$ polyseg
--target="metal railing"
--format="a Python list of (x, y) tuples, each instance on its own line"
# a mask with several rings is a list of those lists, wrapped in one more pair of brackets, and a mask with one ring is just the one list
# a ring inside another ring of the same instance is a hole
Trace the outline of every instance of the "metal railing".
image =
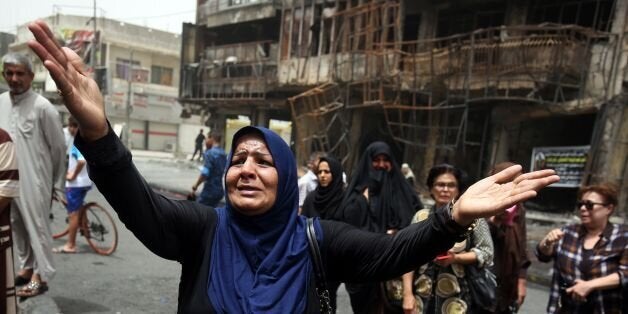
[(278, 43), (270, 41), (253, 42), (219, 46), (207, 47), (200, 61), (196, 63), (184, 66), (182, 76), (183, 82), (182, 86), (181, 97), (190, 101), (217, 100), (260, 100), (265, 99), (267, 90), (276, 85), (277, 79), (276, 52)]
[[(346, 52), (337, 53), (336, 59), (335, 76), (341, 78), (348, 68), (362, 67), (366, 70), (360, 72), (352, 70), (352, 82), (369, 82), (370, 88), (375, 84), (368, 81), (386, 81), (388, 86), (400, 92), (416, 93), (428, 95), (427, 99), (419, 97), (407, 105), (415, 106), (420, 105), (429, 106), (447, 104), (453, 98), (457, 104), (476, 100), (505, 98), (529, 101), (558, 103), (586, 97), (587, 87), (592, 64), (600, 64), (611, 58), (615, 46), (614, 34), (599, 32), (576, 26), (541, 25), (533, 26), (499, 27), (479, 30), (469, 33), (443, 38), (407, 42), (379, 43), (376, 49), (350, 52), (353, 56), (349, 59)], [(390, 103), (395, 99), (382, 99), (376, 97), (386, 93), (367, 93), (375, 97), (363, 99), (365, 103)], [(609, 80), (607, 69), (599, 68), (604, 79)], [(433, 97), (436, 91), (441, 97)]]

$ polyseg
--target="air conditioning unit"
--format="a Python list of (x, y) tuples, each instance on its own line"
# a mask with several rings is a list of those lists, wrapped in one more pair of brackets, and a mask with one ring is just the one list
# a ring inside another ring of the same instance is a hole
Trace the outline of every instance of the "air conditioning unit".
[(165, 147), (164, 150), (168, 152), (174, 152), (175, 150), (175, 143), (165, 143)]

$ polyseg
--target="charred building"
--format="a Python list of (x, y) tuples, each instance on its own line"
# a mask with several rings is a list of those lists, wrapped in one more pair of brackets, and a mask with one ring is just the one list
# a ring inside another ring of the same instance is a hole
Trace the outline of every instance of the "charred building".
[(563, 211), (573, 208), (577, 186), (606, 181), (616, 183), (621, 189), (620, 203), (625, 213), (628, 194), (628, 109), (626, 58), (628, 54), (627, 24), (628, 0), (442, 0), (198, 0), (196, 24), (185, 24), (182, 41), (180, 100), (186, 112), (206, 113), (210, 123), (221, 128), (231, 115), (248, 115), (255, 124), (268, 124), (269, 119), (293, 120), (294, 148), (299, 161), (304, 161), (312, 150), (325, 150), (341, 158), (348, 173), (361, 152), (371, 141), (384, 140), (392, 145), (400, 161), (411, 164), (419, 182), (424, 182), (427, 170), (436, 163), (448, 162), (465, 169), (473, 179), (482, 178), (495, 163), (508, 160), (522, 164), (525, 170), (547, 167), (557, 168), (565, 180), (561, 184), (544, 190), (529, 206), (544, 210)]

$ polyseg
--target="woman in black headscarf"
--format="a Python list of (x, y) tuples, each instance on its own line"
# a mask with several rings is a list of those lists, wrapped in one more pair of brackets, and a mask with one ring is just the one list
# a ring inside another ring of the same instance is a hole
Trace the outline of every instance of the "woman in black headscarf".
[[(315, 171), (318, 181), (318, 185), (316, 189), (308, 194), (303, 205), (301, 214), (308, 217), (319, 217), (326, 220), (339, 220), (338, 214), (341, 203), (344, 196), (344, 188), (342, 164), (336, 159), (332, 157), (321, 157)], [(333, 309), (337, 308), (337, 290), (341, 282), (335, 281), (333, 282), (328, 282), (328, 286), (330, 293), (330, 302)]]
[(344, 188), (342, 164), (336, 159), (332, 157), (321, 157), (317, 166), (316, 173), (318, 180), (318, 185), (315, 190), (308, 194), (303, 204), (302, 215), (309, 217), (320, 217), (321, 219), (336, 220), (340, 219), (338, 211), (344, 196)]
[[(390, 147), (385, 142), (374, 142), (368, 146), (359, 163), (358, 167), (354, 169), (353, 179), (347, 189), (343, 205), (342, 220), (363, 230), (379, 233), (393, 234), (397, 231), (409, 225), (414, 214), (422, 205), (417, 196), (404, 177), (392, 156)], [(380, 288), (380, 283), (369, 283), (363, 284), (347, 283), (347, 289), (351, 299), (351, 303), (354, 313), (369, 313), (373, 308), (381, 307)]]

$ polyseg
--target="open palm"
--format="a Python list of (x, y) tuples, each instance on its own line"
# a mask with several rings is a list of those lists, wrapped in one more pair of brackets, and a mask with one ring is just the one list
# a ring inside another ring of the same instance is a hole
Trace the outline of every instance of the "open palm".
[(85, 73), (83, 60), (73, 51), (66, 47), (60, 47), (49, 27), (42, 21), (35, 21), (28, 26), (35, 37), (35, 41), (29, 41), (28, 45), (38, 56), (49, 71), (63, 98), (65, 105), (78, 122), (82, 137), (88, 140), (95, 140), (107, 134), (108, 130), (105, 114), (103, 98), (95, 81)]
[(559, 181), (559, 178), (553, 170), (549, 169), (531, 172), (519, 176), (514, 179), (521, 171), (521, 166), (517, 165), (508, 168), (496, 174), (483, 179), (474, 184), (470, 187), (466, 191), (455, 204), (453, 214), (455, 219), (459, 224), (464, 225), (471, 223), (473, 219), (487, 217), (495, 215), (516, 204), (536, 196), (537, 191), (546, 186)]

